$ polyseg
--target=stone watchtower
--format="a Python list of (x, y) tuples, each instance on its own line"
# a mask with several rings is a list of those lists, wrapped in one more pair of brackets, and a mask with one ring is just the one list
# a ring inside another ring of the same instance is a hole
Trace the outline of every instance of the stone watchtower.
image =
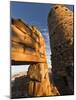
[(73, 12), (69, 10), (69, 9), (62, 5), (55, 5), (50, 12), (48, 16), (48, 25), (50, 40), (51, 45), (51, 49), (52, 55), (51, 54), (52, 66), (53, 76), (54, 82), (58, 89), (61, 95), (64, 95), (73, 94), (74, 90), (74, 64), (73, 66), (74, 62), (74, 46), (73, 41), (74, 43), (73, 38)]

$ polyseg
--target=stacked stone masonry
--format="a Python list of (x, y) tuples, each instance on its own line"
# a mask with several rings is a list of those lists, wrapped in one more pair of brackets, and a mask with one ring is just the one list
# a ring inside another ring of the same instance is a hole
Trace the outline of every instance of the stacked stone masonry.
[[(27, 77), (29, 80), (27, 87), (28, 87), (27, 96), (47, 96), (60, 95), (56, 87), (52, 85), (54, 84), (50, 82), (48, 74), (48, 66), (46, 56), (45, 42), (43, 37), (41, 33), (35, 26), (27, 26), (29, 25), (22, 23), (24, 22), (19, 19), (20, 20), (16, 20), (12, 19), (11, 29), (12, 35), (11, 39), (12, 41), (12, 47), (11, 51), (12, 55), (11, 56), (11, 60), (15, 61), (16, 62), (20, 62), (24, 61), (25, 63), (23, 64), (26, 64), (28, 62), (30, 65), (27, 73)], [(26, 94), (26, 90), (25, 89), (25, 93), (24, 93), (24, 89), (22, 88), (21, 87), (23, 87), (26, 85), (22, 85), (21, 78), (17, 78), (16, 80), (15, 78), (15, 85), (13, 85), (17, 87), (18, 96), (17, 94), (16, 97), (20, 96), (19, 95), (19, 93), (21, 98), (21, 93), (22, 93), (25, 94)], [(17, 85), (20, 84), (20, 91), (19, 89), (19, 88)], [(23, 92), (20, 92), (21, 90), (22, 89)], [(20, 82), (18, 83), (18, 79)], [(15, 92), (14, 92), (12, 93), (17, 93)], [(26, 95), (22, 95), (24, 96)]]
[(52, 53), (51, 58), (52, 62), (52, 66), (53, 76), (54, 82), (58, 89), (61, 94), (62, 95), (66, 95), (75, 93), (74, 92), (74, 48), (73, 33), (74, 35), (73, 31), (74, 29), (73, 25), (74, 19), (73, 21), (74, 17), (73, 12), (68, 9), (68, 8), (63, 5), (55, 5), (51, 10), (48, 16), (48, 27), (49, 31), (50, 41), (51, 45), (50, 43)]

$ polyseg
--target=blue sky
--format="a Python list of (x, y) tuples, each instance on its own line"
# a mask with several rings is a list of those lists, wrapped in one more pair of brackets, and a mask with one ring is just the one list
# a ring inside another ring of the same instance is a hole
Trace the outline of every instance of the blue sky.
[[(42, 3), (43, 4), (39, 3), (35, 3), (21, 2), (17, 2), (11, 1), (10, 5), (11, 3), (11, 8), (10, 13), (11, 17), (16, 18), (21, 18), (22, 19), (27, 23), (31, 25), (32, 24), (36, 25), (40, 28), (38, 29), (46, 28), (47, 30), (47, 18), (48, 14), (51, 9), (53, 5), (52, 4), (48, 4)], [(73, 6), (68, 6), (67, 4), (67, 8), (68, 7), (72, 10), (73, 10)]]
[(46, 19), (47, 21), (47, 16), (51, 8), (51, 5), (49, 4), (40, 4), (34, 3), (36, 4), (32, 3), (27, 3), (21, 2), (23, 3), (19, 2), (11, 2), (11, 17), (17, 18), (21, 18), (22, 19), (27, 23), (31, 25), (32, 24), (36, 25), (40, 28), (47, 28), (47, 22)]
[[(44, 37), (46, 44), (46, 50), (47, 56), (47, 60), (49, 67), (51, 67), (51, 63), (50, 58), (51, 52), (49, 44), (48, 28), (47, 25), (47, 18), (48, 14), (51, 9), (53, 5), (51, 4), (38, 3), (34, 3), (22, 2), (17, 2), (11, 1), (10, 4), (10, 14), (11, 18), (19, 18), (23, 20), (25, 22), (30, 25), (36, 25), (38, 28), (42, 33), (42, 34)], [(12, 73), (15, 73), (21, 71), (26, 70), (29, 68), (25, 66), (12, 66)], [(66, 5), (69, 9), (73, 11), (73, 6), (69, 5)]]

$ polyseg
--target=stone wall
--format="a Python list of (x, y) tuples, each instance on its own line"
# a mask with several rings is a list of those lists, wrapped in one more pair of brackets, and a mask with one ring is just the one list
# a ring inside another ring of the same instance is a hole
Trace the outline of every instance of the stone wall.
[(27, 76), (23, 75), (24, 76), (16, 77), (15, 78), (12, 82), (11, 80), (11, 98), (15, 98), (28, 97), (28, 86), (29, 78), (28, 80)]
[[(31, 96), (50, 96), (59, 95), (59, 93), (55, 87), (54, 88), (53, 83), (50, 82), (48, 74), (48, 69), (47, 58), (46, 61), (44, 63), (42, 62), (34, 64), (32, 64), (30, 65), (28, 70), (27, 75), (30, 79), (29, 85), (28, 88), (29, 88), (28, 91), (28, 95)], [(38, 29), (34, 27), (34, 30), (36, 30), (39, 37), (39, 41), (40, 45), (39, 51), (40, 53), (45, 55), (45, 59), (46, 57), (46, 51), (45, 46), (46, 48), (44, 39), (42, 35), (38, 30)]]
[(12, 38), (11, 36), (12, 42), (11, 41), (12, 45), (12, 51), (11, 49), (12, 56), (11, 60), (18, 61), (20, 62), (25, 61), (24, 66), (27, 62), (30, 64), (27, 74), (27, 76), (29, 80), (27, 87), (28, 87), (27, 94), (27, 96), (25, 96), (26, 92), (26, 89), (24, 94), (24, 91), (25, 85), (23, 84), (27, 83), (20, 79), (23, 77), (15, 79), (15, 83), (14, 87), (18, 89), (12, 93), (16, 93), (11, 95), (17, 95), (14, 97), (19, 97), (23, 96), (27, 97), (28, 96), (32, 97), (37, 96), (49, 96), (60, 95), (58, 91), (54, 85), (53, 87), (53, 83), (50, 82), (48, 74), (48, 66), (46, 56), (46, 50), (45, 41), (43, 37), (41, 32), (34, 26), (32, 26), (30, 27), (25, 24), (19, 19), (20, 20), (12, 20), (11, 28), (12, 32)]
[(51, 10), (48, 16), (48, 26), (51, 46), (52, 56), (51, 54), (52, 66), (53, 76), (54, 82), (61, 94), (62, 95), (66, 95), (75, 93), (74, 92), (74, 56), (73, 35), (74, 35), (73, 31), (74, 29), (73, 25), (74, 23), (73, 18), (74, 20), (73, 12), (68, 9), (68, 8), (63, 5), (55, 5)]

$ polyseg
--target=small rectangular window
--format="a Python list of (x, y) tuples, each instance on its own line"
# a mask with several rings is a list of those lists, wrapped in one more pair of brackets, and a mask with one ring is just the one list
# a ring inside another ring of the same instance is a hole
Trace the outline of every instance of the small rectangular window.
[(55, 7), (56, 10), (58, 7)]

